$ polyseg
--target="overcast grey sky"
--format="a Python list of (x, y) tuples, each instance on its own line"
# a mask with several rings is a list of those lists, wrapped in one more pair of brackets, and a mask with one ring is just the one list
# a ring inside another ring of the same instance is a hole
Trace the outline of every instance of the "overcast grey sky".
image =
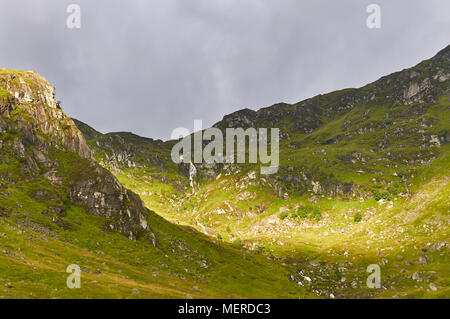
[[(173, 129), (181, 126), (193, 130), (193, 119), (202, 119), (206, 127), (220, 120), (224, 115), (243, 108), (257, 109), (279, 102), (294, 103), (318, 94), (348, 87), (359, 87), (395, 71), (411, 66), (433, 55), (450, 43), (450, 0), (310, 0), (93, 0), (0, 0), (0, 66), (15, 69), (36, 70), (56, 87), (56, 95), (68, 115), (84, 121), (102, 132), (117, 131), (131, 131), (147, 137), (168, 139)], [(366, 8), (371, 2), (381, 6), (381, 29), (369, 29), (366, 25)], [(73, 2), (81, 6), (81, 29), (68, 29), (66, 7)]]

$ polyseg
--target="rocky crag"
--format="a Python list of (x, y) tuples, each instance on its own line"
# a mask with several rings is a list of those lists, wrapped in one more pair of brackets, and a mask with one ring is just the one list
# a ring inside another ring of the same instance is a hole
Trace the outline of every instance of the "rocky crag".
[(120, 232), (131, 239), (136, 239), (137, 236), (146, 236), (156, 245), (156, 240), (146, 220), (149, 213), (138, 196), (123, 187), (111, 173), (99, 165), (94, 159), (84, 137), (70, 118), (64, 114), (54, 96), (54, 89), (44, 78), (33, 72), (12, 71), (0, 68), (0, 129), (1, 135), (0, 142), (3, 168), (0, 180), (5, 188), (10, 184), (17, 184), (24, 181), (46, 184), (47, 188), (30, 190), (30, 195), (36, 198), (47, 198), (52, 203), (46, 213), (55, 213), (54, 220), (59, 220), (58, 214), (65, 210), (63, 202), (68, 201), (72, 204), (85, 207), (88, 214), (105, 217), (109, 229)]

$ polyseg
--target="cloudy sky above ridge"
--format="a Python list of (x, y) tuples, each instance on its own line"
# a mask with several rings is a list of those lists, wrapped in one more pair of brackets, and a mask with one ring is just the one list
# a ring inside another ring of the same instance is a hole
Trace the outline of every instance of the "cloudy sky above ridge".
[[(360, 87), (385, 75), (414, 65), (423, 60), (431, 57), (450, 43), (450, 1), (446, 0), (317, 0), (311, 1), (289, 0), (75, 0), (0, 0), (0, 67), (37, 71), (56, 87), (56, 95), (68, 115), (83, 121), (103, 132), (118, 131), (130, 131), (147, 137), (168, 139), (173, 129), (179, 127), (193, 128), (193, 121), (200, 118), (207, 128), (221, 119), (224, 115), (243, 108), (257, 109), (280, 102), (294, 103), (318, 94), (348, 87)], [(366, 26), (367, 6), (373, 2), (381, 6), (381, 29), (370, 29)], [(66, 27), (67, 7), (71, 2), (81, 6), (81, 29), (70, 29)]]

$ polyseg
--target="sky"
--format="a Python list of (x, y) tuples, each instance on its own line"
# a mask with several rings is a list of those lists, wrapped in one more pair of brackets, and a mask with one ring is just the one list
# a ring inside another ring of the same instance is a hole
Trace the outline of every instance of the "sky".
[[(34, 70), (46, 78), (56, 89), (56, 96), (66, 114), (87, 123), (102, 132), (131, 131), (142, 136), (167, 140), (176, 127), (185, 127), (193, 131), (194, 120), (202, 120), (204, 129), (221, 120), (224, 115), (244, 108), (257, 109), (281, 102), (294, 103), (316, 95), (350, 87), (360, 87), (390, 73), (412, 66), (434, 55), (450, 43), (450, 0), (316, 0), (312, 1), (290, 0), (8, 0), (0, 0), (0, 66), (12, 69)], [(81, 11), (80, 29), (67, 28), (67, 7), (71, 4), (79, 4)], [(367, 7), (370, 3), (380, 6), (381, 28), (367, 28)]]

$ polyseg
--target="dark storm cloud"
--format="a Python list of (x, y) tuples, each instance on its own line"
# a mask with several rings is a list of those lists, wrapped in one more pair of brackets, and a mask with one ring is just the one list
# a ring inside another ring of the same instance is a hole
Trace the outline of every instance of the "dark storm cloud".
[[(0, 21), (0, 65), (4, 67), (38, 71), (56, 87), (57, 98), (61, 100), (66, 113), (90, 124), (103, 132), (125, 130), (151, 137), (168, 139), (173, 128), (183, 126), (192, 129), (194, 119), (202, 119), (205, 126), (210, 126), (226, 114), (245, 107), (256, 109), (282, 101), (293, 103), (317, 94), (348, 87), (358, 87), (394, 71), (411, 66), (424, 59), (430, 57), (449, 43), (450, 19), (450, 2), (446, 0), (417, 1), (405, 0), (340, 1), (260, 0), (132, 0), (125, 1), (93, 0), (66, 1), (59, 0), (1, 0)], [(366, 28), (366, 6), (371, 3), (380, 4), (382, 12), (382, 28), (377, 31)], [(71, 30), (66, 27), (66, 8), (71, 3), (80, 4), (82, 11), (82, 25), (80, 30)]]

